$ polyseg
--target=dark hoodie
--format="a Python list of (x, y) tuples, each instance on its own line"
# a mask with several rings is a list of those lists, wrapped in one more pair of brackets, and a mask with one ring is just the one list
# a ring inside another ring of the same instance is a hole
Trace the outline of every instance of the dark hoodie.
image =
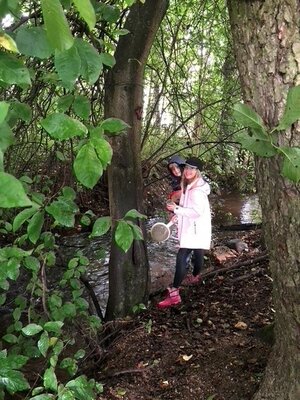
[(177, 191), (181, 189), (180, 183), (181, 181), (181, 177), (174, 176), (170, 168), (169, 169), (169, 165), (174, 163), (178, 165), (180, 168), (182, 173), (184, 167), (185, 161), (183, 158), (177, 155), (174, 155), (169, 159), (168, 164), (167, 166), (170, 173), (171, 183), (172, 189), (173, 191)]

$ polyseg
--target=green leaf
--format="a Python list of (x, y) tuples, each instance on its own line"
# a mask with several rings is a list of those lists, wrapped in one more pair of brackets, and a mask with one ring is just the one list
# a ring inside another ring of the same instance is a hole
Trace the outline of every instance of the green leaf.
[(23, 27), (18, 30), (16, 37), (16, 42), (20, 52), (25, 55), (31, 57), (36, 57), (42, 59), (49, 58), (52, 54), (52, 50), (48, 41), (44, 27), (38, 26), (32, 26), (28, 27)]
[(274, 129), (279, 130), (285, 130), (298, 120), (300, 119), (300, 86), (297, 86), (290, 88), (287, 96), (287, 100), (284, 113), (282, 117), (279, 122), (279, 125)]
[(103, 167), (92, 144), (88, 143), (82, 146), (77, 155), (73, 165), (75, 174), (79, 182), (83, 184), (86, 187), (90, 189), (94, 187), (102, 175), (103, 173)]
[(38, 342), (38, 347), (41, 353), (44, 357), (46, 357), (48, 349), (49, 349), (49, 336), (47, 332), (43, 332)]
[(18, 277), (19, 276), (20, 262), (18, 259), (12, 258), (10, 259), (9, 259), (6, 265), (6, 267), (7, 277), (11, 279), (12, 280), (16, 280)]
[(85, 96), (80, 95), (76, 97), (74, 102), (73, 105), (73, 109), (76, 115), (81, 118), (85, 120), (88, 120), (91, 108), (91, 107), (89, 99)]
[(32, 117), (32, 112), (31, 108), (28, 104), (19, 102), (17, 101), (13, 101), (15, 102), (11, 102), (10, 110), (9, 111), (7, 121), (10, 126), (13, 127), (19, 119), (21, 119), (26, 122), (30, 122)]
[(103, 138), (94, 136), (91, 138), (91, 142), (94, 147), (104, 169), (111, 163), (112, 156), (113, 152), (112, 148), (109, 142)]
[(0, 123), (1, 125), (4, 121), (8, 113), (9, 108), (10, 104), (4, 101), (0, 101)]
[(76, 199), (76, 193), (73, 188), (66, 186), (62, 189), (63, 197), (68, 200), (72, 200), (72, 201)]
[(103, 64), (111, 68), (114, 66), (116, 62), (115, 58), (111, 55), (107, 53), (101, 53), (100, 55), (100, 59)]
[(135, 209), (132, 209), (130, 210), (126, 213), (124, 217), (125, 219), (128, 218), (132, 218), (137, 219), (135, 218), (143, 219), (147, 219), (147, 216), (143, 214), (142, 214)]
[(110, 133), (111, 134), (116, 134), (121, 133), (128, 128), (130, 128), (130, 126), (120, 119), (116, 118), (108, 118), (101, 123), (100, 127), (105, 131)]
[(19, 51), (15, 42), (11, 36), (2, 31), (0, 31), (0, 46), (1, 46), (7, 50), (13, 52), (18, 53)]
[(101, 236), (108, 232), (108, 231), (111, 227), (111, 217), (105, 216), (107, 217), (101, 217), (96, 220), (93, 226), (92, 232), (90, 236), (91, 237), (96, 237)]
[(66, 198), (60, 196), (57, 200), (53, 202), (48, 206), (46, 207), (46, 211), (51, 215), (52, 215), (56, 222), (63, 226), (69, 227), (73, 227), (75, 223), (75, 216), (76, 214), (79, 210), (77, 206), (73, 201)]
[(134, 239), (137, 240), (143, 240), (144, 238), (143, 239), (143, 234), (142, 230), (139, 226), (135, 224), (130, 221), (126, 222), (129, 224), (132, 230)]
[(266, 130), (264, 126), (263, 122), (260, 116), (253, 110), (248, 106), (242, 103), (238, 103), (234, 105), (233, 112), (233, 116), (239, 124), (240, 123), (243, 127), (252, 128), (266, 135)]
[(0, 387), (4, 387), (12, 394), (16, 392), (25, 390), (30, 388), (30, 387), (27, 381), (22, 373), (18, 371), (12, 370), (8, 370), (3, 373), (0, 369)]
[(72, 35), (66, 18), (61, 4), (59, 0), (41, 0), (41, 4), (45, 26), (48, 40), (51, 45), (54, 49), (62, 50), (66, 50), (72, 47), (74, 40)]
[(96, 18), (95, 11), (90, 1), (91, 0), (73, 0), (74, 3), (81, 17), (84, 19), (88, 26), (91, 31), (95, 26), (96, 22)]
[(276, 148), (272, 144), (269, 137), (265, 135), (260, 131), (255, 131), (253, 128), (250, 136), (248, 133), (244, 132), (235, 135), (236, 140), (246, 149), (262, 157), (269, 157), (274, 156), (277, 152)]
[(0, 208), (7, 208), (22, 207), (31, 206), (32, 204), (30, 200), (27, 196), (25, 192), (22, 184), (13, 176), (3, 172), (0, 172), (0, 183), (1, 181), (0, 190)]
[(132, 230), (130, 226), (124, 221), (118, 221), (117, 223), (117, 227), (115, 233), (115, 240), (117, 245), (125, 252), (127, 252), (131, 246), (134, 238)]
[(49, 332), (54, 332), (55, 334), (59, 334), (61, 333), (61, 329), (64, 324), (62, 321), (52, 321), (45, 323), (44, 328), (44, 329)]
[(36, 272), (38, 272), (40, 268), (40, 264), (39, 260), (35, 257), (31, 256), (24, 258), (24, 266), (29, 270)]
[(30, 241), (34, 244), (37, 242), (40, 236), (41, 232), (44, 222), (44, 212), (42, 211), (37, 211), (31, 218), (28, 225), (27, 230), (28, 236)]
[(14, 56), (10, 54), (0, 52), (0, 80), (8, 84), (15, 84), (21, 86), (26, 85), (30, 85), (31, 83), (29, 72), (22, 62)]
[[(30, 396), (30, 400), (55, 400), (56, 396), (51, 394), (41, 394), (31, 397)], [(61, 399), (59, 400), (64, 400), (62, 399)], [(73, 398), (72, 400), (74, 400)]]
[(43, 330), (42, 326), (39, 325), (34, 323), (32, 323), (22, 328), (22, 332), (27, 336), (33, 336), (42, 331)]
[(60, 140), (65, 140), (77, 136), (81, 137), (88, 132), (87, 128), (81, 122), (70, 117), (64, 114), (59, 113), (55, 113), (50, 115), (41, 121), (42, 126), (52, 138)]
[(47, 369), (46, 370), (43, 377), (43, 378), (45, 389), (50, 389), (48, 390), (56, 391), (57, 389), (57, 380), (55, 372), (53, 367), (51, 367)]
[[(13, 344), (17, 343), (18, 339), (15, 335), (11, 334), (7, 334), (2, 337), (2, 339), (8, 343)], [(1, 370), (1, 365), (0, 367), (0, 372)]]
[(103, 4), (105, 3), (100, 3), (98, 6), (98, 11), (100, 12), (102, 19), (110, 23), (114, 23), (118, 21), (120, 17), (120, 10), (116, 7), (109, 5)]
[(75, 39), (75, 45), (78, 51), (79, 55), (81, 59), (81, 69), (80, 73), (87, 83), (91, 85), (95, 83), (99, 77), (100, 73), (102, 72), (103, 66), (102, 62), (98, 53), (94, 47), (87, 42), (81, 39)]
[(75, 82), (79, 75), (81, 67), (81, 60), (76, 47), (72, 46), (71, 48), (63, 51), (55, 50), (55, 67), (60, 78), (67, 88), (72, 88)]
[(35, 206), (34, 207), (23, 209), (19, 214), (18, 213), (14, 219), (13, 224), (13, 232), (15, 232), (23, 225), (25, 221), (27, 221), (31, 218), (33, 214), (35, 214), (38, 208)]
[(74, 95), (70, 94), (63, 96), (58, 99), (57, 103), (57, 107), (59, 112), (63, 113), (69, 109), (74, 100)]
[(2, 152), (6, 152), (5, 151), (8, 147), (14, 143), (14, 137), (12, 132), (9, 126), (6, 122), (3, 122), (0, 126), (0, 133), (1, 131), (0, 138), (0, 150), (2, 150)]
[(296, 183), (300, 183), (300, 148), (298, 147), (287, 147), (283, 148), (279, 148), (284, 156), (284, 160), (282, 170), (281, 172), (283, 176), (287, 177), (287, 178)]

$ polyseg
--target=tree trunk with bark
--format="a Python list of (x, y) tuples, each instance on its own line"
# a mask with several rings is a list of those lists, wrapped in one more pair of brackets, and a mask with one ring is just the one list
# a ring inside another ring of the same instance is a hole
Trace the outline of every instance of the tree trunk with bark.
[[(276, 340), (261, 386), (254, 398), (256, 400), (300, 400), (300, 197), (299, 186), (283, 178), (280, 173), (282, 160), (279, 156), (269, 158), (256, 158), (257, 187), (259, 192), (265, 230), (265, 237), (270, 256), (270, 266), (273, 279), (273, 295), (276, 318), (275, 330)], [(299, 0), (268, 0), (262, 1), (240, 0), (228, 0), (228, 4), (237, 62), (245, 101), (262, 117), (266, 126), (272, 128), (276, 126), (283, 112), (289, 87), (300, 84), (300, 34), (299, 30), (300, 12)], [(284, 132), (278, 134), (278, 146), (300, 146), (299, 122)]]
[[(143, 186), (141, 170), (140, 148), (141, 126), (143, 103), (143, 80), (144, 68), (155, 36), (168, 5), (167, 0), (147, 0), (144, 4), (138, 3), (132, 6), (124, 26), (130, 33), (120, 37), (115, 54), (116, 63), (113, 69), (109, 71), (106, 81), (105, 112), (105, 118), (114, 117), (122, 119), (130, 126), (126, 133), (112, 139), (113, 154), (112, 163), (108, 170), (110, 211), (113, 222), (123, 217), (129, 209), (135, 209), (143, 213)], [(147, 302), (149, 286), (149, 267), (145, 243), (141, 241), (135, 241), (126, 254), (119, 249), (113, 238), (111, 250), (109, 268), (109, 297), (106, 315), (106, 319), (112, 319), (130, 314), (134, 305)]]

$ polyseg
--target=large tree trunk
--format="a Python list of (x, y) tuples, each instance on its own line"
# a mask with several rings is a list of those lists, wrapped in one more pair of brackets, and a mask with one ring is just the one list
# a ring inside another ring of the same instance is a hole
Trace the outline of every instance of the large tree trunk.
[[(141, 170), (140, 149), (141, 124), (143, 101), (143, 74), (146, 61), (159, 26), (167, 8), (168, 0), (147, 0), (145, 4), (137, 3), (130, 10), (125, 26), (131, 33), (120, 38), (115, 54), (116, 64), (108, 74), (106, 81), (105, 118), (116, 117), (121, 119), (131, 126), (126, 133), (113, 139), (111, 143), (113, 148), (113, 156), (112, 163), (108, 171), (109, 187), (110, 213), (113, 221), (123, 217), (126, 212), (131, 209), (136, 209), (143, 213), (143, 187)], [(109, 297), (106, 315), (106, 319), (112, 319), (130, 314), (134, 305), (148, 301), (149, 269), (145, 243), (141, 241), (135, 241), (127, 253), (121, 252), (113, 239), (110, 257), (109, 272)]]
[[(270, 254), (270, 264), (274, 287), (273, 295), (276, 314), (276, 341), (261, 386), (254, 400), (300, 400), (300, 206), (299, 185), (294, 185), (280, 175), (282, 160), (278, 157), (271, 158), (257, 158), (256, 163), (257, 185), (259, 192), (265, 228), (266, 241)], [(237, 60), (245, 101), (253, 107), (262, 117), (266, 125), (270, 128), (275, 127), (283, 112), (287, 93), (289, 87), (300, 83), (300, 42), (299, 23), (300, 19), (299, 0), (268, 0), (262, 1), (228, 0), (228, 3)], [(292, 128), (279, 134), (278, 141), (279, 146), (300, 146), (299, 124), (295, 124)]]

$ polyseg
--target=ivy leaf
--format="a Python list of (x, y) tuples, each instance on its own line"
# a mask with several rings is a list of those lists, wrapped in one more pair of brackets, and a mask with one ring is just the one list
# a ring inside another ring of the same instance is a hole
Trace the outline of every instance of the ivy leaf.
[(88, 131), (86, 127), (81, 122), (61, 113), (55, 113), (50, 115), (41, 121), (42, 126), (52, 138), (60, 140), (65, 140), (77, 136), (82, 137)]
[(281, 148), (282, 152), (284, 155), (284, 160), (282, 170), (282, 175), (288, 178), (293, 181), (293, 182), (298, 183), (300, 182), (300, 148), (298, 147), (284, 147), (286, 148)]
[(20, 181), (13, 176), (4, 172), (0, 172), (0, 180), (1, 184), (0, 187), (0, 208), (7, 208), (22, 207), (31, 206), (32, 204), (29, 198), (28, 198)]
[(92, 232), (90, 235), (90, 237), (96, 237), (101, 236), (108, 232), (108, 231), (111, 227), (111, 217), (99, 217), (95, 222), (93, 226)]
[(81, 17), (84, 19), (88, 26), (91, 31), (95, 26), (96, 22), (96, 17), (94, 8), (91, 3), (90, 0), (73, 0), (74, 3)]
[(90, 142), (81, 147), (78, 153), (74, 162), (74, 171), (78, 181), (82, 183), (86, 187), (92, 189), (96, 184), (103, 173), (103, 167), (92, 144)]
[(33, 26), (29, 27), (23, 27), (18, 30), (16, 37), (16, 42), (20, 52), (25, 55), (31, 57), (36, 57), (41, 59), (45, 59), (50, 57), (53, 51), (52, 50), (47, 39), (46, 32), (44, 27), (38, 26)]
[(64, 50), (71, 48), (74, 42), (74, 39), (72, 35), (66, 18), (61, 4), (59, 0), (41, 0), (41, 4), (46, 31), (48, 40), (51, 45), (53, 49)]
[(287, 100), (284, 113), (280, 121), (279, 120), (279, 125), (274, 129), (279, 130), (285, 130), (289, 127), (295, 122), (300, 119), (300, 86), (296, 86), (291, 88), (290, 89), (287, 96)]
[(238, 103), (234, 105), (233, 110), (233, 116), (238, 123), (245, 127), (252, 129), (254, 129), (266, 135), (267, 136), (265, 127), (261, 118), (257, 113), (248, 106), (242, 103)]
[(115, 233), (115, 240), (117, 245), (125, 252), (127, 252), (131, 246), (133, 242), (133, 238), (134, 239), (132, 230), (128, 223), (124, 221), (118, 221)]
[(128, 128), (130, 128), (130, 126), (126, 123), (120, 119), (116, 118), (108, 118), (101, 123), (100, 128), (107, 132), (111, 134), (117, 134), (121, 133)]
[(274, 156), (277, 152), (276, 148), (272, 144), (269, 137), (261, 132), (262, 131), (252, 129), (252, 135), (247, 134), (249, 133), (243, 132), (235, 135), (236, 140), (246, 149), (262, 157), (269, 157)]

